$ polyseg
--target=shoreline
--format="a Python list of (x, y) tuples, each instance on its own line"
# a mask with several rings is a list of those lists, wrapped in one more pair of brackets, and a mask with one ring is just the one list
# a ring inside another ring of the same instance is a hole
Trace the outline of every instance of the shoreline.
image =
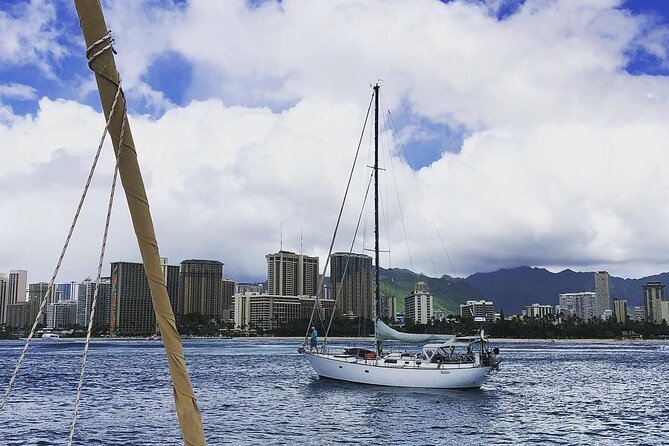
[[(603, 344), (610, 343), (661, 343), (669, 344), (669, 339), (630, 339), (608, 338), (586, 338), (562, 339), (540, 338), (488, 338), (488, 342), (493, 343), (505, 343), (509, 344), (532, 343), (599, 343)], [(182, 338), (182, 341), (197, 340), (228, 341), (233, 340), (237, 341), (244, 340), (288, 341), (292, 340), (297, 341), (302, 341), (306, 337), (298, 336), (259, 336), (251, 337), (243, 336), (239, 337), (225, 338), (201, 336), (193, 336), (186, 338)], [(127, 337), (95, 337), (90, 340), (94, 342), (107, 341), (138, 341), (149, 342), (161, 341), (161, 338)], [(374, 337), (328, 337), (328, 341), (374, 342)], [(50, 342), (67, 341), (85, 341), (86, 337), (64, 337)], [(16, 339), (0, 339), (0, 341), (13, 341), (20, 340), (25, 341), (25, 337)], [(41, 338), (33, 338), (32, 341), (41, 341)], [(319, 337), (319, 341), (322, 342), (323, 337)]]

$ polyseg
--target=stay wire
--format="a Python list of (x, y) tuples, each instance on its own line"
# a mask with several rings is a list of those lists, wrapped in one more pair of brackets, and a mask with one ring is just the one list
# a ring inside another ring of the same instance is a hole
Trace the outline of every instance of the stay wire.
[[(343, 287), (343, 283), (347, 273), (348, 273), (348, 268), (355, 243), (360, 226), (361, 222), (363, 219), (364, 212), (371, 187), (372, 182), (374, 173), (372, 173), (369, 179), (365, 195), (358, 218), (356, 226), (349, 250), (342, 277), (337, 288), (337, 293), (335, 299), (335, 306), (337, 301), (341, 294), (341, 291)], [(331, 314), (326, 333), (325, 343), (327, 340), (327, 334), (328, 334), (332, 324), (334, 316), (334, 310)]]
[[(101, 282), (101, 277), (112, 211), (119, 168), (119, 161), (122, 150), (127, 120), (127, 114), (126, 103), (124, 99), (124, 104), (122, 122), (119, 141), (119, 149), (116, 158), (109, 199), (105, 225), (102, 241), (96, 280), (96, 285), (93, 296), (87, 330), (87, 334), (84, 347), (77, 390), (68, 442), (68, 446), (72, 446), (73, 442), (83, 386), (89, 348), (93, 324)], [(119, 78), (119, 85), (118, 90), (121, 91), (121, 82)]]
[[(102, 147), (106, 138), (111, 120), (121, 92), (120, 87), (116, 93), (111, 109), (110, 115), (105, 124), (92, 165), (70, 227), (51, 279), (48, 287), (41, 302), (36, 316), (28, 336), (23, 347), (16, 365), (8, 383), (1, 402), (0, 403), (0, 412), (6, 406), (11, 390), (23, 364), (30, 342), (34, 336), (38, 325), (42, 317), (47, 302), (47, 298), (50, 294), (67, 250), (83, 206), (98, 162)], [(106, 49), (111, 48), (111, 44), (109, 44)], [(97, 42), (89, 48), (91, 48), (99, 42)], [(104, 38), (109, 38), (109, 34)]]
[[(448, 261), (452, 271), (453, 271), (453, 277), (457, 276), (453, 263), (440, 233), (437, 227), (435, 219), (429, 207), (430, 206), (425, 206), (428, 216), (439, 239), (440, 243)], [(386, 107), (391, 123), (395, 130), (394, 134), (396, 135), (403, 154), (405, 162), (410, 166), (407, 152), (403, 142), (399, 135), (399, 131), (389, 108)], [(418, 189), (421, 201), (425, 204), (425, 195), (419, 182), (415, 171), (411, 170)]]
[[(347, 184), (340, 208), (339, 213), (330, 245), (327, 258), (323, 269), (323, 273), (320, 278), (316, 298), (304, 339), (304, 345), (306, 345), (309, 334), (310, 327), (312, 326), (316, 310), (320, 303), (319, 299), (319, 295), (322, 297), (324, 285), (324, 278), (328, 268), (333, 248), (343, 213), (344, 208), (348, 195), (349, 191), (363, 139), (374, 98), (373, 93), (370, 100), (360, 136), (356, 152), (350, 172)], [(329, 325), (324, 338), (327, 339), (327, 335), (329, 331)], [(334, 308), (331, 314), (334, 314), (335, 310)], [(335, 300), (335, 309), (336, 307), (336, 298)]]
[[(414, 269), (414, 265), (412, 257), (411, 252), (406, 225), (404, 217), (404, 213), (402, 209), (401, 200), (399, 193), (399, 189), (397, 181), (397, 177), (395, 169), (395, 165), (392, 155), (390, 157), (390, 164), (394, 182), (395, 186), (395, 190), (397, 202), (405, 240), (406, 247), (409, 258), (410, 265), (412, 270)], [(389, 140), (387, 145), (391, 146), (390, 145)], [(384, 102), (384, 107), (385, 105), (385, 99)], [(387, 133), (386, 136), (387, 139)]]

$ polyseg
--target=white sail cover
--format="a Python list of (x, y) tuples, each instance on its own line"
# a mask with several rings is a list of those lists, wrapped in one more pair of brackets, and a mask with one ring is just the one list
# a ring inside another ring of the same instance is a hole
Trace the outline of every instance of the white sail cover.
[(428, 334), (416, 334), (400, 332), (391, 328), (378, 318), (375, 325), (376, 335), (376, 339), (380, 341), (389, 340), (396, 340), (408, 343), (425, 343), (435, 341), (445, 342), (453, 340), (456, 336), (452, 335)]

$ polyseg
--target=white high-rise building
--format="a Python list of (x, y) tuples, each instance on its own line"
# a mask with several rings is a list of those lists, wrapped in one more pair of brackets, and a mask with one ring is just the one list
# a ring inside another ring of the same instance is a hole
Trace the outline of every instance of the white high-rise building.
[(546, 305), (535, 303), (534, 304), (526, 306), (524, 312), (527, 317), (534, 318), (542, 319), (548, 316), (553, 314), (553, 307), (550, 305)]
[(7, 292), (7, 287), (8, 283), (6, 273), (0, 273), (0, 325), (6, 324), (7, 316), (8, 297)]
[(78, 286), (77, 310), (76, 311), (76, 324), (84, 327), (88, 325), (95, 286), (95, 284), (89, 276)]
[(651, 281), (642, 286), (643, 290), (645, 313), (645, 321), (659, 324), (662, 322), (662, 313), (661, 302), (664, 301), (665, 293), (665, 285), (657, 281)]
[(418, 282), (415, 286), (414, 292), (405, 297), (405, 321), (410, 320), (417, 324), (427, 324), (432, 317), (433, 311), (433, 297), (429, 294), (427, 286), (424, 282)]
[(578, 293), (565, 293), (559, 294), (559, 305), (561, 312), (566, 312), (572, 315), (574, 315), (584, 320), (588, 320), (595, 317), (596, 309), (595, 303), (596, 299), (596, 292), (580, 292)]
[(27, 270), (11, 270), (9, 273), (7, 289), (7, 299), (8, 305), (24, 302), (27, 302), (27, 289), (28, 285), (27, 276)]
[(68, 300), (55, 303), (48, 304), (46, 310), (47, 317), (46, 318), (46, 328), (50, 329), (65, 328), (75, 325), (77, 317), (77, 302)]
[(271, 330), (289, 321), (301, 318), (301, 304), (300, 297), (296, 296), (285, 296), (262, 294), (257, 294), (248, 292), (234, 295), (234, 322), (236, 327), (239, 328), (262, 330)]
[(608, 272), (604, 271), (599, 271), (595, 273), (595, 316), (600, 317), (603, 315), (606, 310), (611, 310), (610, 295), (610, 278)]
[(627, 300), (621, 299), (614, 299), (614, 315), (618, 323), (622, 323), (626, 322), (627, 318), (628, 308), (628, 304)]
[(496, 317), (494, 305), (492, 301), (480, 300), (476, 301), (472, 300), (467, 300), (464, 304), (460, 304), (460, 315), (462, 319), (473, 319), (477, 321), (495, 321)]
[(287, 251), (279, 251), (281, 252), (266, 255), (267, 261), (268, 295), (295, 296), (304, 295), (313, 296), (317, 294), (319, 271), (319, 261), (318, 257), (312, 257)]

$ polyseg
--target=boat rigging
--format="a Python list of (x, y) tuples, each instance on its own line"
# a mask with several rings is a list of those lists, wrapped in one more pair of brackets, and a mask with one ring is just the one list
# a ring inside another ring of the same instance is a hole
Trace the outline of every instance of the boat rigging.
[[(464, 336), (402, 333), (386, 325), (381, 319), (379, 235), (379, 93), (380, 87), (378, 82), (373, 86), (374, 120), (374, 163), (373, 167), (374, 191), (374, 231), (375, 271), (374, 282), (375, 314), (375, 349), (371, 350), (359, 347), (347, 348), (337, 352), (331, 352), (326, 339), (320, 351), (306, 348), (306, 339), (298, 351), (310, 364), (319, 377), (328, 378), (357, 383), (387, 386), (450, 389), (463, 389), (480, 388), (487, 376), (498, 369), (501, 359), (498, 348), (490, 349), (482, 329), (477, 336)], [(418, 353), (399, 352), (384, 353), (383, 342), (392, 340), (408, 343), (426, 343)], [(339, 224), (338, 220), (330, 249), (329, 260)], [(317, 309), (316, 303), (309, 326), (310, 327)], [(344, 201), (349, 193), (347, 185)]]

